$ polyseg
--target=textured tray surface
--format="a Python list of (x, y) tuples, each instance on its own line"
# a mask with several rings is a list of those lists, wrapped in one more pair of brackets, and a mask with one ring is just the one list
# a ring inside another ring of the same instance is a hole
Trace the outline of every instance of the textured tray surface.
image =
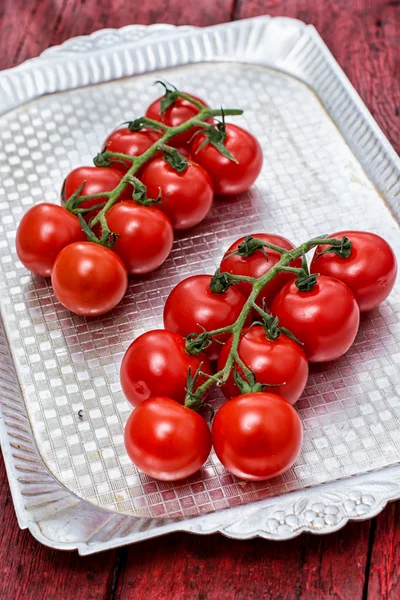
[[(62, 179), (73, 166), (90, 163), (109, 130), (123, 120), (140, 115), (157, 92), (151, 85), (157, 73), (41, 98), (0, 118), (1, 228), (0, 256), (5, 283), (2, 294), (4, 319), (38, 447), (48, 468), (66, 487), (87, 501), (115, 511), (153, 517), (191, 516), (395, 464), (400, 450), (400, 404), (395, 388), (399, 386), (400, 336), (395, 312), (399, 307), (399, 286), (382, 308), (364, 316), (355, 345), (341, 361), (313, 369), (305, 394), (297, 404), (306, 430), (303, 451), (292, 471), (270, 483), (243, 483), (229, 476), (213, 455), (198, 476), (178, 485), (158, 483), (136, 472), (124, 451), (122, 431), (131, 409), (120, 391), (118, 369), (124, 351), (132, 339), (144, 331), (161, 325), (162, 305), (171, 288), (184, 277), (197, 272), (213, 272), (225, 248), (240, 235), (262, 231), (278, 232), (299, 243), (314, 235), (347, 228), (363, 228), (385, 235), (399, 253), (398, 226), (314, 93), (298, 80), (262, 67), (222, 63), (178, 68), (160, 73), (175, 84), (206, 98), (212, 106), (240, 106), (246, 113), (237, 122), (252, 130), (262, 143), (265, 159), (263, 173), (250, 193), (230, 201), (217, 201), (209, 218), (199, 227), (177, 238), (170, 258), (160, 270), (143, 280), (132, 280), (125, 300), (107, 317), (89, 320), (73, 316), (57, 302), (47, 281), (31, 277), (16, 260), (14, 248), (15, 229), (24, 211), (37, 201), (57, 201)], [(77, 413), (81, 408), (85, 417), (80, 421)]]

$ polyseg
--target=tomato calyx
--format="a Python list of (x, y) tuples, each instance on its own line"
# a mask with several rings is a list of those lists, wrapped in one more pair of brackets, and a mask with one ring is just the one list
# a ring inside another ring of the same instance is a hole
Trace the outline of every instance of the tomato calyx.
[(155, 83), (161, 84), (164, 88), (164, 95), (160, 101), (160, 110), (161, 114), (162, 114), (175, 103), (179, 96), (179, 92), (177, 88), (171, 84), (167, 82), (161, 80), (157, 80)]
[(194, 356), (202, 352), (211, 345), (212, 341), (212, 337), (205, 329), (202, 333), (198, 334), (193, 332), (189, 334), (186, 338), (185, 349), (187, 353)]
[(231, 286), (235, 284), (233, 277), (229, 273), (225, 272), (220, 273), (220, 269), (217, 269), (211, 279), (210, 284), (210, 291), (216, 294), (220, 294), (226, 292)]
[(192, 139), (199, 134), (204, 134), (205, 138), (196, 150), (196, 154), (209, 143), (210, 143), (224, 156), (233, 162), (238, 163), (238, 161), (226, 147), (224, 143), (227, 136), (224, 111), (221, 107), (221, 113), (222, 121), (217, 121), (213, 124), (207, 125), (203, 123), (203, 127), (195, 133)]
[(265, 301), (263, 301), (263, 309), (259, 307), (256, 303), (253, 303), (253, 307), (258, 313), (262, 319), (261, 321), (254, 321), (251, 326), (260, 325), (262, 326), (265, 332), (267, 339), (273, 341), (278, 339), (282, 333), (301, 346), (304, 344), (288, 329), (282, 326), (279, 326), (279, 320), (277, 316), (270, 315), (266, 310)]
[(133, 187), (133, 193), (132, 198), (135, 203), (142, 206), (150, 206), (159, 205), (166, 201), (162, 199), (161, 190), (156, 198), (149, 198), (147, 195), (147, 189), (145, 185), (138, 179), (132, 175), (127, 174), (123, 177), (122, 181), (131, 184)]
[(352, 248), (352, 242), (345, 236), (343, 236), (340, 241), (340, 245), (334, 244), (329, 246), (322, 251), (316, 254), (315, 259), (316, 260), (321, 256), (327, 253), (333, 253), (342, 258), (348, 258), (351, 256)]
[(235, 365), (233, 369), (233, 377), (235, 382), (241, 393), (241, 394), (245, 394), (257, 392), (262, 392), (267, 387), (275, 387), (275, 385), (265, 384), (258, 382), (254, 374), (250, 369), (246, 368), (245, 379), (242, 376), (240, 372)]
[(163, 153), (163, 158), (173, 169), (179, 173), (183, 173), (187, 169), (189, 162), (183, 155), (179, 153), (178, 149), (169, 146), (164, 144), (159, 146)]
[[(209, 410), (210, 414), (210, 421), (212, 421), (214, 414), (214, 409), (212, 405), (203, 401), (202, 395), (195, 391), (196, 385), (197, 380), (199, 376), (204, 376), (205, 374), (201, 370), (202, 364), (201, 362), (195, 373), (193, 377), (189, 366), (186, 388), (186, 395), (184, 405), (185, 407), (198, 412), (205, 408)], [(208, 375), (207, 377), (213, 377)]]
[(235, 252), (232, 252), (232, 255), (237, 255), (243, 257), (249, 257), (253, 255), (257, 250), (260, 250), (268, 262), (268, 255), (265, 249), (266, 243), (261, 240), (257, 238), (253, 238), (252, 236), (247, 236), (244, 241), (240, 244)]

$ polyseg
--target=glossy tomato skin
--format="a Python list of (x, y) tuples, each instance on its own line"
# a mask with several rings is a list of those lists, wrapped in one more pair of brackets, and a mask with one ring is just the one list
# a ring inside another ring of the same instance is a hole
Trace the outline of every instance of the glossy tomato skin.
[[(168, 396), (179, 403), (184, 404), (186, 392), (187, 380), (189, 367), (193, 376), (201, 364), (202, 373), (212, 374), (211, 366), (207, 357), (202, 353), (195, 356), (188, 354), (185, 349), (185, 341), (183, 337), (174, 332), (163, 330), (155, 330), (144, 333), (132, 342), (125, 354), (121, 365), (120, 376), (123, 392), (130, 403), (135, 406), (153, 396)], [(204, 377), (197, 377), (196, 388), (206, 381)]]
[(126, 425), (124, 435), (126, 450), (131, 460), (139, 469), (149, 476), (164, 481), (175, 481), (188, 477), (198, 471), (206, 461), (211, 450), (211, 434), (203, 418), (196, 412), (179, 404), (174, 400), (167, 397), (153, 397), (144, 401), (131, 413)]
[[(231, 245), (225, 253), (220, 265), (221, 272), (226, 272), (237, 275), (259, 278), (269, 271), (280, 259), (281, 255), (275, 250), (264, 248), (267, 258), (261, 250), (256, 250), (251, 256), (245, 257), (237, 255), (230, 256), (246, 238), (242, 237)], [(294, 278), (293, 274), (281, 272), (272, 279), (263, 289), (257, 298), (257, 302), (262, 308), (264, 299), (268, 308), (274, 297), (286, 283)], [(286, 238), (278, 235), (267, 233), (257, 233), (250, 236), (292, 251), (295, 247), (294, 244)], [(251, 284), (246, 282), (241, 282), (235, 286), (248, 298), (252, 290)], [(301, 257), (289, 263), (291, 267), (301, 268)]]
[(206, 171), (194, 162), (189, 162), (185, 171), (179, 173), (168, 164), (161, 156), (153, 160), (146, 165), (140, 178), (147, 188), (147, 196), (156, 199), (160, 191), (164, 202), (158, 206), (169, 218), (175, 230), (183, 230), (191, 228), (200, 223), (206, 216), (211, 209), (213, 198), (213, 188), (211, 180)]
[(310, 362), (323, 362), (335, 360), (341, 356), (350, 348), (357, 334), (360, 317), (360, 312), (354, 295), (350, 289), (339, 280), (321, 275), (317, 279), (317, 283), (310, 292), (300, 292), (293, 281), (284, 286), (275, 298), (271, 307), (271, 312), (279, 318), (280, 325), (286, 327), (304, 344), (303, 349)]
[(286, 400), (275, 394), (263, 392), (242, 395), (238, 396), (227, 402), (219, 409), (214, 419), (212, 429), (212, 440), (215, 451), (220, 461), (233, 475), (246, 480), (266, 480), (277, 476), (287, 471), (292, 465), (300, 452), (303, 435), (303, 429), (299, 416), (295, 410)]
[(114, 205), (107, 214), (107, 220), (110, 230), (119, 236), (113, 247), (113, 251), (122, 259), (129, 274), (134, 274), (138, 275), (148, 273), (158, 268), (167, 258), (172, 248), (173, 242), (173, 228), (167, 216), (161, 211), (153, 207), (140, 206), (131, 201), (123, 201)]
[(238, 162), (236, 163), (224, 156), (210, 143), (199, 149), (205, 138), (205, 134), (198, 134), (194, 139), (191, 145), (191, 152), (192, 158), (206, 169), (213, 181), (215, 193), (224, 196), (229, 196), (242, 193), (249, 189), (257, 178), (261, 171), (263, 160), (262, 150), (258, 141), (251, 133), (236, 125), (228, 123), (226, 127), (226, 137), (224, 141), (225, 146)]
[(60, 251), (70, 243), (87, 239), (82, 229), (78, 218), (60, 206), (48, 203), (44, 203), (34, 206), (28, 210), (22, 218), (18, 227), (16, 237), (16, 248), (19, 259), (25, 267), (35, 274), (45, 277), (50, 277), (54, 263)]
[[(103, 147), (103, 151), (106, 151), (122, 153), (131, 156), (139, 156), (148, 150), (154, 143), (160, 139), (160, 134), (153, 130), (145, 128), (139, 131), (135, 131), (131, 132), (128, 127), (123, 127), (112, 132), (106, 139)], [(112, 167), (120, 171), (125, 172), (131, 167), (132, 164), (129, 160), (124, 162), (114, 162)]]
[(56, 296), (62, 305), (77, 315), (88, 316), (98, 316), (106, 313), (116, 306), (124, 295), (127, 287), (128, 279), (127, 272), (121, 259), (113, 252), (107, 248), (91, 242), (76, 242), (64, 248), (58, 256), (54, 264), (51, 281)]
[[(79, 188), (84, 181), (85, 183), (80, 195), (88, 195), (112, 191), (120, 182), (123, 175), (120, 171), (111, 167), (82, 166), (75, 169), (68, 174), (65, 180), (64, 185), (63, 200), (67, 201)], [(107, 198), (101, 197), (84, 201), (79, 208), (89, 208), (107, 200)], [(133, 191), (132, 186), (128, 185), (121, 194), (118, 200), (131, 199)], [(92, 216), (94, 214), (88, 213)]]
[[(239, 356), (248, 368), (252, 370), (258, 383), (273, 385), (275, 387), (268, 387), (267, 391), (282, 396), (293, 405), (299, 399), (306, 385), (309, 371), (307, 358), (299, 345), (283, 333), (275, 341), (268, 338), (263, 327), (256, 325), (249, 329), (242, 337), (239, 343), (238, 350)], [(242, 393), (234, 381), (233, 372), (222, 388), (224, 395), (228, 398), (232, 398)], [(222, 348), (218, 363), (218, 371), (224, 367), (232, 346), (232, 338), (230, 338)], [(237, 366), (239, 373), (245, 379), (242, 369)]]
[(355, 231), (350, 230), (338, 232), (327, 237), (340, 239), (345, 235), (352, 243), (351, 255), (347, 258), (340, 257), (333, 253), (327, 253), (318, 257), (318, 254), (324, 250), (327, 246), (317, 246), (310, 267), (311, 272), (334, 277), (342, 281), (353, 291), (361, 311), (368, 311), (377, 307), (385, 300), (392, 290), (396, 280), (397, 270), (397, 262), (395, 254), (389, 244), (380, 236), (371, 232)]
[[(160, 103), (162, 96), (153, 102), (147, 109), (145, 115), (146, 117), (163, 123), (171, 127), (176, 127), (195, 116), (199, 113), (199, 109), (194, 105), (185, 99), (179, 98), (167, 110), (162, 113)], [(189, 130), (178, 135), (171, 139), (168, 144), (175, 147), (184, 146), (188, 143), (196, 131), (200, 130), (200, 127), (194, 127)], [(201, 103), (206, 107), (209, 107), (203, 100), (191, 94), (190, 96)], [(210, 118), (207, 122), (214, 122)]]
[[(182, 281), (172, 290), (167, 299), (164, 309), (164, 327), (185, 337), (194, 332), (199, 333), (205, 330), (209, 331), (225, 327), (234, 323), (238, 317), (246, 301), (245, 297), (233, 286), (226, 291), (220, 294), (213, 293), (210, 289), (211, 275), (195, 275)], [(217, 360), (222, 346), (219, 342), (214, 341), (205, 351), (210, 360)], [(221, 342), (225, 342), (230, 335), (224, 333), (216, 337)]]

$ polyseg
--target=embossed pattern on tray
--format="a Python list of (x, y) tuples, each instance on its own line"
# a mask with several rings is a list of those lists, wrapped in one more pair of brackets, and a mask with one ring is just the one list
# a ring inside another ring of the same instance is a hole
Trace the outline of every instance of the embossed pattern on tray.
[[(132, 339), (144, 331), (162, 325), (162, 307), (167, 294), (178, 281), (192, 273), (214, 271), (225, 247), (241, 234), (276, 230), (298, 243), (315, 234), (347, 228), (365, 228), (385, 235), (399, 253), (398, 226), (312, 91), (294, 78), (258, 66), (222, 64), (199, 64), (43, 98), (0, 118), (1, 235), (0, 252), (5, 284), (2, 294), (4, 319), (38, 447), (48, 468), (66, 487), (84, 499), (114, 511), (154, 517), (191, 516), (395, 464), (400, 452), (400, 403), (395, 389), (399, 387), (400, 337), (395, 311), (399, 309), (399, 286), (382, 308), (364, 316), (356, 343), (342, 360), (313, 369), (306, 391), (298, 406), (306, 430), (303, 452), (292, 470), (272, 482), (243, 484), (228, 474), (213, 455), (199, 475), (179, 484), (164, 484), (137, 473), (124, 451), (122, 431), (131, 408), (120, 391), (118, 371), (123, 352)], [(16, 260), (13, 241), (20, 216), (35, 202), (57, 200), (63, 176), (76, 165), (89, 163), (107, 134), (117, 123), (140, 114), (157, 92), (151, 84), (160, 74), (188, 91), (196, 91), (213, 105), (240, 106), (246, 110), (243, 117), (234, 121), (253, 130), (262, 144), (265, 158), (263, 172), (251, 192), (233, 200), (218, 200), (209, 218), (199, 228), (178, 236), (171, 256), (160, 270), (143, 280), (132, 280), (125, 300), (110, 315), (97, 319), (81, 319), (64, 310), (54, 297), (49, 282), (30, 276)], [(85, 419), (79, 421), (77, 413), (82, 408)]]

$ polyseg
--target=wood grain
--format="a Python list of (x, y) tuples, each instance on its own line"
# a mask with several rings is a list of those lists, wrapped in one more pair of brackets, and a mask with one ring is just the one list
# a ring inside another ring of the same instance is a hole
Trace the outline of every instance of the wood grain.
[(82, 558), (75, 552), (54, 551), (38, 543), (27, 530), (21, 531), (18, 527), (6, 476), (3, 459), (0, 452), (0, 598), (20, 600), (70, 600), (102, 600), (109, 597), (118, 558), (118, 551), (107, 552), (96, 556)]
[(400, 598), (400, 502), (388, 506), (382, 514), (378, 516), (375, 523), (370, 565), (368, 588), (368, 599), (371, 600), (379, 599), (388, 600)]
[[(76, 553), (55, 552), (38, 544), (27, 531), (20, 531), (17, 526), (2, 459), (0, 454), (0, 598), (60, 600), (108, 599), (191, 600), (327, 599), (356, 600), (400, 597), (400, 504), (391, 505), (373, 522), (351, 524), (338, 533), (325, 537), (305, 536), (285, 543), (273, 543), (260, 540), (234, 541), (219, 536), (199, 537), (177, 534), (88, 558), (79, 557)], [(175, 0), (0, 0), (0, 68), (11, 67), (70, 37), (89, 33), (103, 27), (118, 27), (132, 23), (167, 22), (177, 24), (205, 25), (263, 14), (292, 16), (313, 24), (318, 30), (396, 149), (400, 150), (400, 0), (236, 0)]]
[(258, 539), (245, 541), (233, 541), (217, 535), (194, 538), (186, 534), (177, 534), (143, 543), (139, 549), (133, 546), (129, 549), (126, 563), (122, 569), (116, 600), (147, 600), (151, 581), (152, 598), (159, 600), (192, 598), (212, 600), (257, 600), (264, 598), (277, 600), (304, 599), (361, 599), (363, 592), (370, 523), (352, 523), (341, 532), (328, 536), (303, 536), (292, 541), (276, 543)]
[(139, 0), (0, 0), (0, 27), (3, 51), (0, 55), (0, 69), (8, 68), (39, 54), (47, 47), (61, 43), (70, 37), (89, 34), (100, 28), (117, 28), (130, 24), (148, 24), (165, 22), (177, 25), (189, 24), (203, 26), (229, 21), (233, 12), (234, 0), (209, 0), (205, 2), (196, 0), (152, 0), (148, 2)]
[(237, 0), (234, 16), (235, 19), (247, 18), (264, 14), (293, 17), (314, 25), (343, 69), (397, 152), (400, 151), (400, 0)]

